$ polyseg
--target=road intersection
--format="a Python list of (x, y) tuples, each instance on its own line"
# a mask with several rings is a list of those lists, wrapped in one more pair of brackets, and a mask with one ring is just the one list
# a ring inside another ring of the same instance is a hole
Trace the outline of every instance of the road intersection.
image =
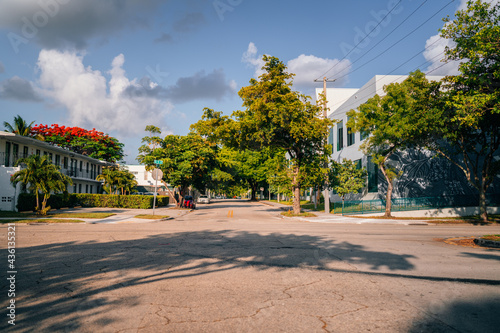
[[(450, 237), (473, 236), (500, 232), (500, 226), (438, 225), (318, 223), (280, 217), (280, 208), (251, 202), (227, 200), (201, 206), (192, 212), (173, 210), (158, 211), (158, 215), (171, 215), (173, 219), (147, 223), (128, 220), (137, 212), (121, 212), (117, 221), (109, 223), (47, 224), (18, 225), (16, 229), (18, 273), (16, 302), (18, 309), (16, 326), (9, 325), (6, 318), (0, 323), (0, 331), (7, 332), (256, 332), (484, 332), (495, 330), (500, 326), (500, 251), (480, 248), (467, 248), (446, 244), (442, 240)], [(2, 249), (6, 246), (7, 226), (0, 226)], [(4, 296), (8, 292), (3, 287), (0, 306), (5, 309), (8, 303)], [(2, 268), (0, 279), (5, 279), (6, 270)]]

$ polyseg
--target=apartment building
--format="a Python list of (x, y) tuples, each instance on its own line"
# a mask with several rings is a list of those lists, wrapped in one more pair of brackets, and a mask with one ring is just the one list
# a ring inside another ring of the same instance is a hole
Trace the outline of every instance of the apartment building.
[(21, 170), (21, 166), (15, 166), (18, 159), (35, 154), (49, 156), (49, 160), (56, 165), (60, 167), (60, 171), (72, 179), (73, 185), (68, 188), (68, 192), (73, 193), (102, 193), (102, 186), (101, 182), (96, 180), (97, 176), (102, 173), (102, 168), (113, 164), (103, 161), (97, 160), (45, 142), (28, 137), (18, 135), (8, 132), (0, 131), (0, 210), (16, 210), (17, 200), (20, 190), (20, 184), (16, 187), (12, 186), (10, 179), (11, 175), (17, 171)]

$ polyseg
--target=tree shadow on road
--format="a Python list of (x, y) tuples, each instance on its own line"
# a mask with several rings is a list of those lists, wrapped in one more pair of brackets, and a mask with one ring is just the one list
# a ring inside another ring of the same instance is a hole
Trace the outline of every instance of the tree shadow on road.
[[(412, 255), (372, 251), (363, 246), (344, 242), (337, 242), (318, 236), (286, 234), (270, 234), (266, 235), (249, 232), (225, 230), (188, 232), (155, 235), (143, 238), (105, 242), (65, 242), (36, 246), (29, 246), (15, 249), (18, 257), (17, 292), (19, 315), (15, 330), (34, 331), (34, 327), (43, 327), (45, 331), (78, 331), (94, 314), (100, 314), (100, 325), (108, 325), (114, 321), (112, 314), (117, 310), (132, 309), (141, 302), (140, 296), (120, 297), (120, 289), (140, 286), (146, 288), (151, 283), (246, 268), (252, 268), (260, 270), (298, 268), (360, 274), (378, 274), (373, 272), (359, 272), (354, 269), (336, 269), (331, 267), (338, 263), (345, 265), (368, 265), (382, 275), (412, 277), (400, 271), (411, 271), (414, 267), (410, 260)], [(5, 309), (9, 301), (2, 301), (1, 306)], [(5, 321), (0, 324), (0, 330), (5, 330)], [(4, 286), (0, 293), (7, 294), (7, 290)], [(0, 278), (5, 281), (5, 270)]]

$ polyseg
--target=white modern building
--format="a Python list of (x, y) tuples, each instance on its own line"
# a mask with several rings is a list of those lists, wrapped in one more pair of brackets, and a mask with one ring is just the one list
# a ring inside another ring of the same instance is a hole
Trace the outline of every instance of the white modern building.
[[(376, 94), (385, 96), (384, 86), (394, 83), (399, 83), (405, 80), (408, 76), (392, 75), (377, 75), (370, 80), (362, 87), (358, 89), (344, 88), (327, 88), (327, 98), (329, 111), (328, 118), (339, 122), (330, 129), (328, 143), (332, 145), (332, 159), (339, 162), (345, 158), (359, 163), (359, 167), (365, 167), (368, 172), (367, 186), (360, 194), (352, 195), (346, 200), (362, 199), (366, 200), (377, 199), (385, 197), (387, 183), (369, 156), (365, 156), (359, 148), (362, 143), (367, 137), (360, 133), (351, 133), (346, 124), (348, 120), (347, 112), (358, 107)], [(468, 195), (473, 191), (463, 175), (449, 162), (443, 159), (433, 157), (431, 152), (425, 152), (409, 150), (395, 155), (390, 161), (398, 170), (403, 170), (403, 175), (394, 182), (394, 190), (393, 197), (407, 197), (412, 198), (417, 197), (447, 195)], [(443, 76), (427, 76), (427, 80), (440, 81)], [(331, 202), (342, 201), (339, 197), (331, 192)], [(318, 88), (316, 92), (317, 98), (324, 90)]]
[(134, 175), (136, 180), (138, 184), (137, 187), (137, 191), (141, 193), (150, 193), (154, 192), (155, 186), (157, 186), (157, 192), (163, 195), (167, 195), (166, 189), (164, 185), (161, 181), (157, 181), (154, 179), (151, 171), (146, 171), (145, 165), (125, 165), (125, 168)]
[(10, 177), (17, 171), (21, 170), (21, 166), (14, 166), (18, 159), (34, 154), (41, 155), (48, 155), (50, 160), (56, 165), (60, 167), (60, 171), (72, 179), (74, 185), (67, 189), (69, 193), (102, 193), (102, 183), (96, 180), (97, 176), (102, 173), (102, 168), (113, 164), (107, 162), (94, 159), (84, 155), (78, 154), (66, 149), (61, 148), (45, 142), (28, 137), (18, 135), (8, 132), (0, 131), (0, 210), (16, 210), (17, 201), (20, 191), (20, 183), (14, 188), (10, 182)]

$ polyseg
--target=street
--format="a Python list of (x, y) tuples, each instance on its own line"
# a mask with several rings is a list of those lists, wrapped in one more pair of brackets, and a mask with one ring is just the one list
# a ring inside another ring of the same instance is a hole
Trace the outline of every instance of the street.
[[(494, 332), (500, 325), (500, 250), (494, 249), (464, 247), (443, 243), (444, 238), (500, 234), (500, 226), (315, 223), (297, 219), (280, 217), (278, 208), (254, 202), (221, 199), (184, 215), (175, 210), (163, 210), (162, 214), (171, 214), (175, 219), (142, 223), (16, 224), (16, 325), (8, 324), (9, 316), (1, 315), (0, 332), (308, 332)], [(7, 225), (0, 225), (2, 260), (7, 266)], [(9, 306), (8, 285), (2, 284), (0, 305), (4, 310)], [(1, 281), (6, 281), (8, 269), (1, 265)]]

